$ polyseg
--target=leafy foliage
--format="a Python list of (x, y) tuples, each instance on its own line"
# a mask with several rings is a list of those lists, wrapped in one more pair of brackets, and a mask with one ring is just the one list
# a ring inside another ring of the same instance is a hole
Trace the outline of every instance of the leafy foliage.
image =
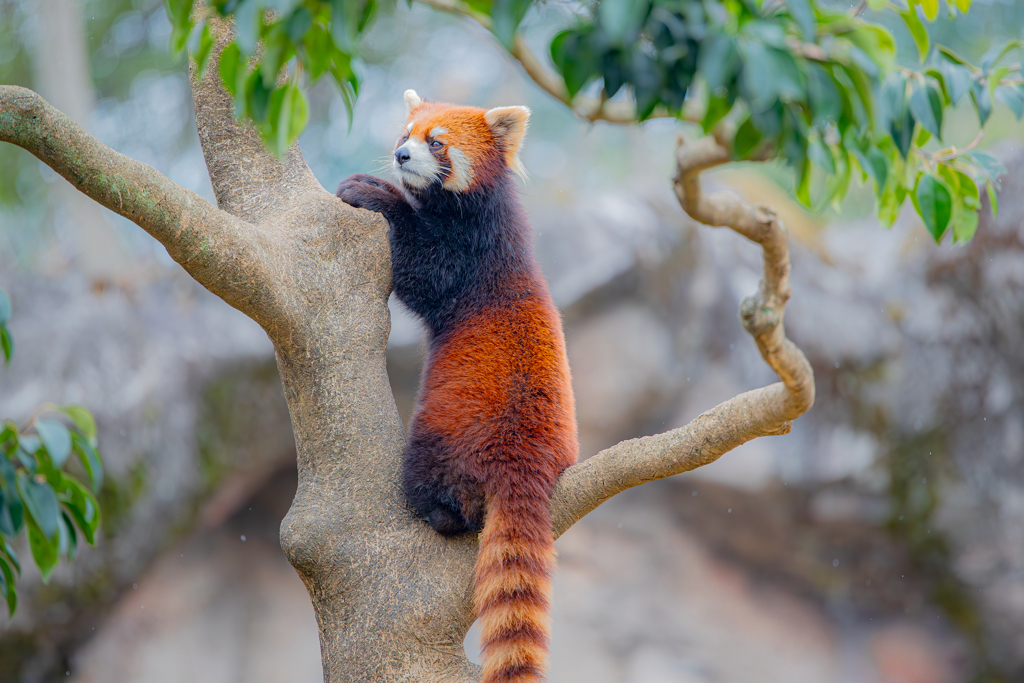
[[(954, 242), (969, 240), (978, 226), (979, 188), (985, 188), (993, 198), (1002, 166), (991, 156), (969, 148), (942, 147), (945, 113), (968, 95), (983, 126), (997, 100), (1022, 117), (1024, 102), (1019, 59), (1008, 60), (1022, 45), (1016, 41), (989, 54), (975, 67), (947, 48), (932, 45), (925, 23), (938, 17), (938, 0), (913, 0), (903, 8), (881, 0), (871, 0), (871, 7), (897, 10), (910, 32), (923, 64), (918, 70), (898, 66), (894, 38), (885, 27), (864, 20), (856, 13), (827, 12), (811, 0), (707, 2), (698, 0), (603, 0), (579, 24), (554, 37), (551, 55), (571, 95), (588, 88), (604, 99), (623, 93), (635, 102), (638, 121), (659, 113), (698, 121), (706, 132), (729, 135), (736, 159), (782, 158), (794, 169), (797, 198), (810, 208), (842, 201), (855, 174), (874, 186), (880, 220), (891, 225), (908, 196), (937, 242), (950, 231)], [(950, 12), (969, 10), (970, 0), (950, 2)]]
[[(945, 145), (943, 126), (948, 111), (968, 97), (983, 127), (997, 102), (1024, 117), (1024, 92), (1019, 55), (1024, 44), (1014, 41), (987, 54), (976, 67), (946, 47), (933, 44), (925, 23), (938, 18), (939, 0), (867, 0), (868, 7), (898, 12), (913, 39), (921, 65), (908, 69), (897, 62), (895, 38), (886, 27), (864, 20), (858, 12), (833, 12), (810, 0), (599, 0), (579, 5), (580, 21), (553, 37), (549, 51), (571, 101), (582, 93), (633, 101), (638, 122), (654, 116), (671, 116), (699, 123), (704, 130), (730, 142), (736, 160), (784, 159), (794, 171), (796, 197), (812, 209), (842, 202), (855, 176), (873, 186), (879, 219), (891, 225), (908, 197), (936, 241), (951, 233), (954, 243), (969, 240), (978, 226), (981, 190), (988, 192), (993, 211), (1001, 166), (992, 156), (976, 150), (978, 140), (963, 149)], [(350, 110), (360, 84), (354, 68), (360, 37), (379, 11), (392, 9), (387, 0), (206, 0), (215, 13), (235, 16), (236, 39), (224, 49), (219, 72), (239, 111), (255, 120), (270, 148), (281, 155), (303, 129), (308, 111), (302, 85), (330, 72)], [(444, 7), (485, 20), (501, 43), (514, 52), (518, 27), (535, 0), (453, 0)], [(166, 0), (174, 28), (172, 51), (191, 46), (201, 70), (212, 52), (212, 36), (205, 22), (190, 23), (193, 0)], [(946, 4), (951, 15), (969, 11), (971, 0), (952, 0)], [(288, 77), (278, 76), (289, 63)]]
[[(0, 595), (6, 602), (11, 616), (18, 605), (14, 582), (21, 572), (21, 565), (11, 541), (26, 531), (31, 554), (46, 582), (62, 556), (72, 561), (77, 553), (79, 532), (88, 544), (94, 545), (100, 521), (100, 510), (94, 494), (99, 491), (103, 477), (103, 464), (97, 449), (95, 420), (87, 409), (78, 405), (60, 406), (49, 404), (39, 407), (27, 425), (21, 428), (11, 420), (0, 422)], [(80, 463), (89, 480), (88, 487), (62, 470), (73, 457)], [(5, 324), (10, 313), (9, 299), (0, 289), (0, 333), (9, 339)]]
[[(280, 157), (304, 129), (308, 116), (308, 104), (303, 86), (328, 74), (339, 89), (350, 114), (361, 83), (353, 66), (357, 58), (359, 40), (381, 10), (391, 11), (394, 0), (208, 0), (209, 11), (234, 18), (235, 37), (224, 49), (219, 64), (220, 75), (226, 90), (234, 97), (237, 114), (248, 117), (257, 125), (269, 149)], [(214, 38), (205, 18), (193, 23), (193, 0), (164, 0), (173, 28), (170, 43), (172, 54), (179, 55), (187, 48), (191, 50), (200, 73), (205, 71), (214, 49)]]

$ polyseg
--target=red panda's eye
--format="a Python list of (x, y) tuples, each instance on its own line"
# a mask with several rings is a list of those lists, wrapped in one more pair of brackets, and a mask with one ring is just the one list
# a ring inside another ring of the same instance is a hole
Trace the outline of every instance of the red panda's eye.
[(435, 140), (431, 142), (431, 148), (436, 149), (438, 149), (442, 147), (443, 145), (444, 144), (437, 140)]

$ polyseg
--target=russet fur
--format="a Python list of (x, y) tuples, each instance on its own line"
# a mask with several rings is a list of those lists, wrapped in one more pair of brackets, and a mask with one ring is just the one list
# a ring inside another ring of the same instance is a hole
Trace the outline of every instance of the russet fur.
[(395, 295), (423, 320), (430, 347), (404, 456), (403, 487), (411, 506), (441, 535), (480, 532), (480, 547), (475, 567), (474, 604), (481, 627), (485, 683), (525, 683), (543, 680), (548, 647), (550, 579), (556, 563), (549, 505), (558, 474), (576, 461), (578, 447), (574, 403), (560, 317), (533, 254), (531, 232), (518, 200), (514, 174), (522, 172), (518, 152), (526, 132), (529, 110), (520, 106), (487, 110), (425, 101), (407, 90), (408, 122), (400, 137), (392, 164), (400, 186), (366, 175), (351, 176), (340, 185), (337, 195), (348, 204), (382, 213), (389, 222)]

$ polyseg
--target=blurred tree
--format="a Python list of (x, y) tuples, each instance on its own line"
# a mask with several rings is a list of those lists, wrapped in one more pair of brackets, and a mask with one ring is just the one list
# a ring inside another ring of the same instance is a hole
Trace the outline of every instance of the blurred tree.
[[(78, 124), (87, 126), (95, 103), (94, 89), (89, 68), (90, 61), (85, 42), (87, 35), (85, 30), (82, 3), (77, 0), (41, 0), (33, 5), (40, 34), (32, 55), (33, 81), (38, 92)], [(105, 217), (101, 207), (60, 179), (54, 191), (58, 201), (69, 215), (74, 217), (78, 264), (89, 276), (99, 279), (116, 279), (125, 268), (129, 256), (126, 247)]]
[[(390, 7), (375, 0), (215, 0), (198, 9), (192, 0), (167, 0), (173, 51), (193, 50), (192, 82), (197, 123), (218, 208), (150, 168), (108, 149), (29, 89), (0, 85), (0, 139), (28, 149), (85, 194), (144, 228), (202, 285), (259, 323), (274, 343), (298, 447), (299, 488), (280, 532), (283, 548), (309, 589), (321, 629), (321, 646), (326, 680), (477, 680), (480, 671), (464, 659), (462, 641), (474, 617), (468, 591), (476, 549), (474, 538), (444, 539), (411, 515), (397, 487), (404, 437), (388, 384), (384, 361), (390, 281), (386, 223), (342, 203), (319, 187), (293, 143), (307, 121), (306, 84), (329, 74), (350, 106), (358, 91), (359, 39), (377, 13)], [(855, 175), (871, 180), (881, 217), (892, 221), (907, 196), (937, 241), (950, 232), (954, 241), (969, 240), (976, 228), (982, 188), (992, 193), (1001, 169), (990, 156), (941, 144), (947, 110), (969, 95), (983, 125), (997, 100), (1024, 114), (1019, 67), (1007, 62), (1017, 42), (990, 53), (976, 66), (931, 42), (923, 21), (938, 17), (938, 0), (899, 5), (873, 0), (841, 13), (809, 1), (612, 0), (578, 5), (577, 21), (550, 42), (554, 73), (532, 54), (517, 30), (532, 0), (422, 0), (433, 7), (466, 15), (488, 27), (538, 84), (586, 119), (631, 122), (664, 115), (679, 118), (709, 135), (680, 142), (675, 186), (681, 205), (698, 222), (730, 227), (764, 247), (764, 275), (759, 292), (742, 303), (742, 322), (782, 382), (732, 398), (673, 432), (617, 445), (564, 472), (551, 505), (558, 535), (606, 499), (627, 488), (699, 467), (754, 437), (784, 433), (814, 401), (813, 374), (803, 354), (785, 337), (782, 318), (790, 293), (787, 233), (770, 208), (750, 206), (730, 195), (702, 193), (699, 173), (735, 159), (784, 160), (795, 170), (797, 196), (808, 205), (838, 201)], [(899, 66), (891, 32), (861, 17), (867, 7), (896, 11), (913, 36), (923, 67)], [(955, 0), (949, 12), (967, 12), (970, 0)]]

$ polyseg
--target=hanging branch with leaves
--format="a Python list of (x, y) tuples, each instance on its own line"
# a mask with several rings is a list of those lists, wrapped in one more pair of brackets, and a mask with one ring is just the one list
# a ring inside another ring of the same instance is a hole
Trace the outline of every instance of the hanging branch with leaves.
[[(43, 404), (22, 428), (9, 419), (0, 423), (0, 595), (8, 606), (9, 615), (13, 616), (17, 606), (16, 579), (21, 573), (21, 563), (11, 542), (26, 530), (31, 554), (46, 583), (62, 556), (71, 561), (76, 557), (80, 533), (89, 545), (94, 545), (100, 522), (100, 510), (94, 494), (99, 492), (103, 479), (103, 465), (97, 446), (97, 428), (92, 414), (83, 406)], [(0, 289), (0, 339), (3, 343), (5, 364), (11, 360), (13, 342), (6, 325), (11, 313), (10, 299)], [(89, 481), (89, 487), (62, 470), (74, 455)]]
[[(877, 198), (877, 216), (891, 226), (908, 198), (936, 241), (951, 233), (953, 242), (968, 241), (977, 228), (981, 192), (987, 192), (994, 213), (997, 209), (995, 193), (1003, 167), (974, 143), (960, 148), (944, 143), (943, 123), (947, 112), (969, 96), (983, 127), (997, 102), (1024, 117), (1024, 94), (1017, 41), (995, 48), (975, 66), (946, 47), (931, 43), (925, 23), (939, 17), (939, 0), (869, 0), (848, 13), (825, 10), (812, 0), (706, 2), (702, 0), (606, 0), (578, 5), (579, 19), (552, 39), (549, 50), (554, 71), (528, 50), (517, 29), (534, 4), (533, 0), (419, 0), (430, 7), (467, 16), (487, 27), (539, 85), (589, 120), (642, 121), (652, 117), (674, 117), (699, 125), (730, 150), (734, 160), (783, 159), (793, 171), (795, 195), (813, 210), (843, 202), (854, 178), (870, 184)], [(271, 3), (258, 0), (212, 0), (203, 11), (194, 11), (194, 0), (166, 0), (173, 27), (171, 49), (178, 54), (190, 47), (202, 72), (211, 54), (212, 37), (203, 13), (234, 17), (235, 33), (219, 64), (220, 74), (239, 114), (255, 121), (267, 146), (279, 156), (301, 133), (309, 116), (304, 87), (329, 74), (350, 111), (358, 91), (359, 42), (376, 17), (395, 8), (388, 0), (309, 0)], [(897, 64), (895, 42), (889, 29), (862, 17), (864, 8), (897, 12), (911, 33), (920, 56), (920, 66), (910, 69)], [(971, 0), (948, 2), (952, 14), (968, 12)]]

